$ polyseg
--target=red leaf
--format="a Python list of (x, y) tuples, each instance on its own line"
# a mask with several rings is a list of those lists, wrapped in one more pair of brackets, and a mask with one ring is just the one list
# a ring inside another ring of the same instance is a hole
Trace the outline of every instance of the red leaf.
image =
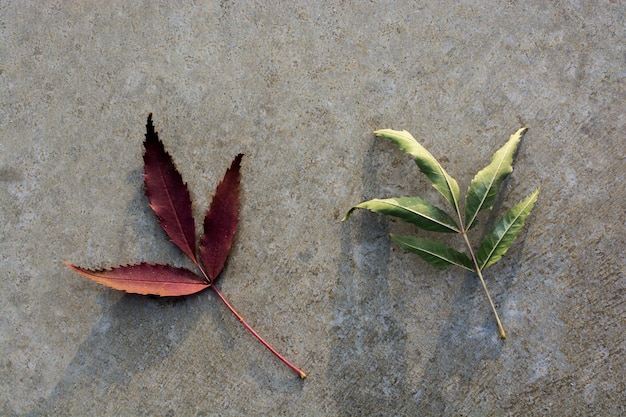
[(200, 257), (211, 282), (215, 281), (223, 268), (233, 242), (238, 223), (240, 165), (243, 154), (239, 154), (235, 158), (223, 179), (218, 186), (204, 220), (204, 233), (201, 239), (200, 248)]
[(197, 265), (197, 259), (196, 254), (195, 225), (192, 212), (191, 198), (187, 186), (183, 181), (181, 175), (176, 168), (169, 153), (165, 151), (163, 143), (159, 139), (152, 123), (152, 114), (150, 113), (147, 120), (145, 140), (144, 169), (145, 192), (150, 202), (150, 206), (158, 218), (160, 224), (171, 240), (175, 244)]
[(150, 113), (147, 120), (145, 140), (144, 169), (145, 192), (150, 202), (150, 206), (157, 216), (160, 224), (170, 238), (195, 264), (202, 273), (204, 279), (186, 269), (160, 264), (150, 264), (144, 263), (117, 267), (107, 270), (90, 270), (65, 262), (67, 266), (82, 276), (111, 288), (144, 295), (177, 296), (189, 295), (210, 287), (231, 312), (238, 318), (242, 325), (278, 358), (303, 378), (307, 375), (284, 358), (250, 327), (242, 317), (228, 302), (213, 284), (222, 270), (233, 242), (238, 223), (240, 166), (243, 154), (237, 155), (217, 188), (210, 207), (206, 214), (204, 222), (204, 233), (201, 239), (200, 254), (205, 271), (198, 261), (196, 254), (195, 227), (188, 188), (155, 131)]
[(210, 286), (199, 276), (184, 268), (173, 267), (169, 265), (143, 263), (118, 267), (107, 270), (90, 270), (65, 262), (65, 265), (84, 277), (114, 289), (144, 295), (175, 296), (182, 296), (191, 294), (201, 291)]

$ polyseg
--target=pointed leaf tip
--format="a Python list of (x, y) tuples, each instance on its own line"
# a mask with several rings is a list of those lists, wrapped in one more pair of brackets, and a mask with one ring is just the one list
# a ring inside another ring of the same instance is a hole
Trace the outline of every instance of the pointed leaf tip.
[(200, 244), (200, 256), (211, 283), (216, 280), (224, 266), (232, 245), (238, 224), (240, 169), (243, 154), (238, 154), (233, 161), (222, 180), (217, 187), (210, 206), (204, 220), (204, 232)]
[(181, 296), (193, 294), (208, 288), (210, 284), (205, 283), (200, 277), (189, 270), (168, 265), (143, 263), (112, 268), (108, 270), (91, 270), (74, 265), (68, 262), (63, 263), (77, 273), (86, 278), (114, 289), (136, 294), (166, 296)]
[(152, 113), (149, 113), (147, 120), (146, 129), (147, 133), (146, 134), (146, 139), (150, 136), (155, 135), (154, 126), (153, 127), (152, 117)]
[(357, 207), (356, 206), (351, 208), (346, 212), (346, 213), (341, 220), (341, 222), (344, 222), (348, 220), (348, 219), (352, 213)]
[(144, 170), (145, 192), (150, 202), (150, 206), (156, 215), (161, 226), (173, 243), (197, 265), (195, 231), (195, 224), (192, 213), (192, 204), (188, 189), (174, 163), (171, 156), (165, 149), (152, 123), (152, 113), (150, 113), (146, 125), (144, 164)]

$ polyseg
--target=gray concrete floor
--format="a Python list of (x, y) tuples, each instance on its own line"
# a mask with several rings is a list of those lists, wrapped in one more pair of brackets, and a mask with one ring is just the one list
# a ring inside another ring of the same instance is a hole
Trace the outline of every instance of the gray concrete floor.
[[(313, 416), (376, 415), (488, 416), (517, 415), (617, 415), (625, 413), (625, 198), (626, 8), (622, 2), (425, 2), (219, 2), (188, 3), (116, 2), (1, 2), (0, 15), (0, 415), (309, 415)], [(517, 156), (515, 171), (505, 189), (500, 212), (540, 185), (544, 191), (516, 245), (485, 275), (510, 337), (499, 341), (492, 316), (476, 277), (458, 270), (438, 271), (389, 242), (388, 232), (414, 233), (412, 227), (361, 211), (344, 225), (339, 221), (348, 208), (366, 198), (417, 195), (442, 203), (408, 156), (370, 133), (377, 128), (409, 129), (439, 159), (465, 190), (474, 173), (489, 162), (491, 154), (523, 124), (530, 127)], [(160, 299), (123, 294), (83, 279), (62, 266), (63, 260), (94, 268), (144, 261), (186, 265), (182, 255), (168, 242), (149, 209), (142, 188), (142, 147), (145, 119), (149, 112), (190, 188), (198, 222), (218, 181), (234, 156), (244, 151), (241, 226), (219, 287), (250, 324), (276, 348), (310, 375), (303, 382), (262, 347), (209, 291), (181, 299)]]

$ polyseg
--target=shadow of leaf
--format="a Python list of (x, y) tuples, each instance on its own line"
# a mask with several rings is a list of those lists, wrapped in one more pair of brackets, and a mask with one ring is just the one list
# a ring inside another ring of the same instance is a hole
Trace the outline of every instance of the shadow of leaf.
[[(452, 312), (441, 331), (432, 357), (426, 366), (419, 386), (414, 396), (415, 403), (422, 416), (443, 416), (454, 415), (460, 403), (469, 393), (472, 386), (472, 380), (484, 362), (498, 360), (504, 345), (496, 333), (496, 327), (486, 305), (480, 284), (475, 274), (466, 271), (461, 289), (451, 301), (453, 306)], [(473, 328), (485, 329), (476, 335)]]
[(139, 374), (156, 365), (175, 353), (188, 336), (195, 326), (198, 315), (198, 299), (207, 297), (200, 294), (182, 298), (155, 298), (126, 294), (103, 315), (93, 328), (67, 367), (62, 379), (58, 382), (48, 398), (28, 415), (72, 415), (78, 403), (80, 409), (97, 407), (86, 406), (85, 403), (97, 404), (106, 402), (111, 390), (123, 391), (136, 374)]
[[(407, 337), (402, 327), (394, 318), (394, 301), (388, 285), (388, 261), (390, 250), (390, 243), (386, 219), (371, 213), (361, 212), (342, 225), (341, 236), (341, 255), (338, 266), (338, 280), (335, 296), (335, 316), (331, 330), (333, 337), (327, 378), (333, 382), (330, 388), (340, 415), (387, 415), (392, 410), (398, 414), (411, 414), (410, 405), (411, 397), (405, 384)], [(378, 191), (376, 168), (374, 162), (374, 144), (368, 152), (363, 164), (365, 193), (374, 193)], [(356, 254), (352, 238), (358, 242)], [(359, 224), (355, 233), (350, 227)]]

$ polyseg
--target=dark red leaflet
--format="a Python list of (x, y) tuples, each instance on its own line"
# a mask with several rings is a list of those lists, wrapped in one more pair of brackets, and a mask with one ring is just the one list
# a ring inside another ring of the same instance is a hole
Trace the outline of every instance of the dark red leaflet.
[(171, 240), (175, 244), (196, 264), (198, 263), (196, 255), (195, 224), (192, 212), (191, 198), (187, 186), (183, 181), (182, 177), (176, 168), (169, 153), (165, 151), (163, 143), (159, 139), (152, 123), (152, 113), (147, 118), (144, 162), (144, 170), (145, 192), (150, 202), (150, 206), (158, 218), (159, 223)]
[(243, 154), (238, 154), (227, 171), (223, 179), (218, 186), (204, 220), (204, 233), (201, 239), (200, 248), (200, 257), (207, 274), (212, 283), (216, 280), (223, 268), (231, 248), (238, 223), (240, 166)]
[(192, 294), (203, 290), (209, 286), (203, 279), (189, 270), (168, 265), (143, 263), (112, 268), (108, 270), (90, 270), (65, 262), (66, 265), (84, 277), (117, 290), (121, 290), (131, 293), (146, 295), (173, 296), (182, 296)]

